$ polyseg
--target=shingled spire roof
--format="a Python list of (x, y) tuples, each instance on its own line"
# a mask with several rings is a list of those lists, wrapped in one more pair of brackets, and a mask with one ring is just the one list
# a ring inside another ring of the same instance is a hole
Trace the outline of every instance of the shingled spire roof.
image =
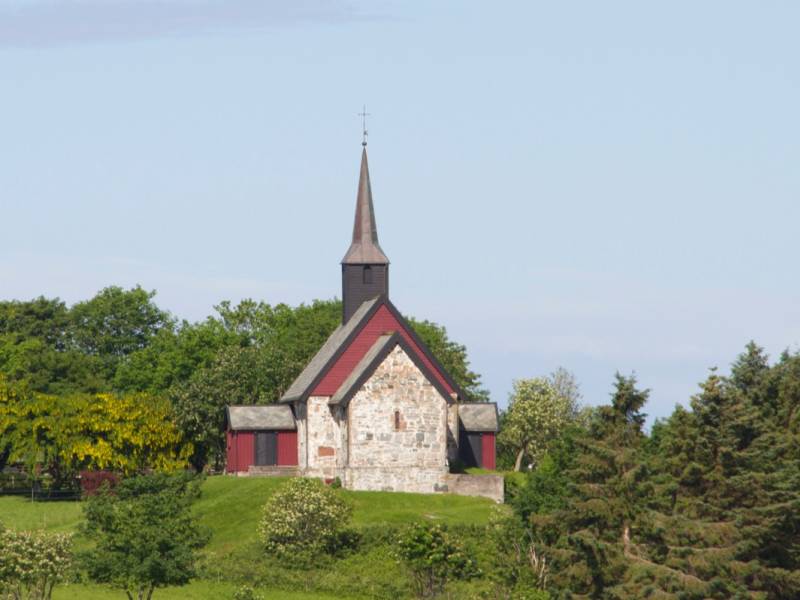
[(363, 148), (362, 155), (352, 242), (350, 247), (342, 260), (342, 264), (388, 264), (389, 260), (380, 247), (378, 239), (371, 189), (367, 158), (366, 147)]

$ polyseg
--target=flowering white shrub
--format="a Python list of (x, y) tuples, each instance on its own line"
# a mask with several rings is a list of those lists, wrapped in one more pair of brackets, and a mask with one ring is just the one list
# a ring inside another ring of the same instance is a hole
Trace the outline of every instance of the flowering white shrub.
[(339, 541), (344, 538), (345, 529), (352, 513), (352, 507), (341, 497), (339, 492), (324, 486), (319, 480), (300, 478), (296, 478), (289, 481), (275, 492), (265, 505), (259, 527), (259, 533), (267, 551), (281, 559), (296, 559), (335, 551)]
[(71, 565), (71, 536), (67, 534), (53, 534), (42, 532), (15, 531), (6, 529), (0, 523), (0, 598), (11, 600), (50, 600), (55, 584), (63, 579)]

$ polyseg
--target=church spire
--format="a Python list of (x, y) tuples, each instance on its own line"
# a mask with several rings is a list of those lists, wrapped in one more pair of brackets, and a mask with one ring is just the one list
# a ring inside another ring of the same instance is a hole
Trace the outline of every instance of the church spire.
[(342, 264), (388, 264), (389, 260), (379, 246), (369, 174), (366, 147), (362, 151), (361, 164), (352, 241), (351, 246), (342, 260)]
[(346, 323), (363, 302), (380, 295), (388, 295), (388, 274), (389, 260), (379, 245), (370, 182), (366, 149), (365, 144), (362, 154), (352, 241), (348, 250), (341, 262), (342, 270), (343, 323)]

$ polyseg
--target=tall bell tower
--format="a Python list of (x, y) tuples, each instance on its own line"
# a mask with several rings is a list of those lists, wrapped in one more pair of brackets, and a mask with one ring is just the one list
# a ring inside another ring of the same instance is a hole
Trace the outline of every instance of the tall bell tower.
[(352, 243), (341, 262), (342, 270), (343, 323), (346, 323), (363, 302), (383, 294), (388, 295), (389, 283), (388, 278), (389, 260), (379, 246), (371, 189), (365, 140), (363, 144)]

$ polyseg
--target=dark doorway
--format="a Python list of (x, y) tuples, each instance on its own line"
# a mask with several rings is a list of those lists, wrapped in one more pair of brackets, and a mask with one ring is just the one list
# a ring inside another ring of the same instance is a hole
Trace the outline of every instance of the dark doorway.
[(255, 437), (255, 465), (262, 466), (271, 466), (277, 464), (277, 437), (276, 432), (256, 432)]
[(466, 467), (482, 467), (482, 435), (480, 432), (476, 433), (468, 433), (461, 429), (459, 444), (459, 457)]

